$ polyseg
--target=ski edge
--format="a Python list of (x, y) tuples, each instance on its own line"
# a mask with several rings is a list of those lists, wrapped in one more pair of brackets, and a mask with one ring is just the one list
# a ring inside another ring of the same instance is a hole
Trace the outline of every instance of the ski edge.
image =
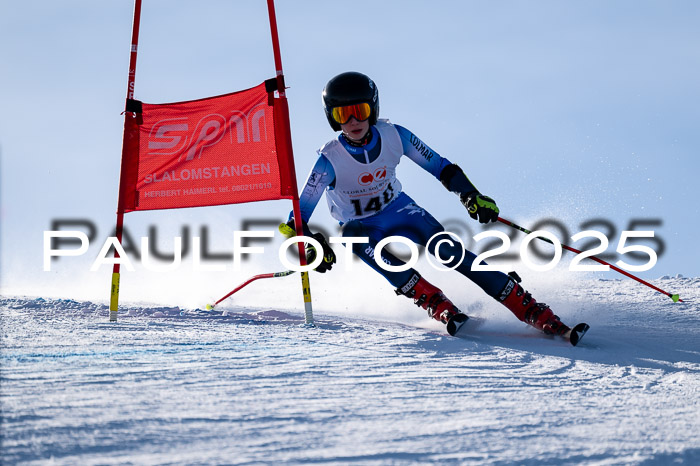
[(577, 346), (578, 344), (590, 328), (589, 324), (583, 323), (579, 323), (571, 329), (568, 333), (568, 338), (570, 342), (573, 346)]
[(447, 332), (451, 336), (455, 336), (464, 325), (470, 318), (465, 314), (459, 313), (450, 317), (446, 325)]

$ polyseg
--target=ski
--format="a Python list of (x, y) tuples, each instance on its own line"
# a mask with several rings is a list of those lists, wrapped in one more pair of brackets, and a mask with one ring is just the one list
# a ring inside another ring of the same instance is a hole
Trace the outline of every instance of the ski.
[(591, 327), (585, 323), (579, 323), (563, 336), (569, 339), (570, 343), (575, 347), (580, 341), (589, 329)]
[(446, 326), (448, 334), (454, 337), (461, 328), (469, 319), (467, 315), (460, 313), (451, 316), (448, 321)]

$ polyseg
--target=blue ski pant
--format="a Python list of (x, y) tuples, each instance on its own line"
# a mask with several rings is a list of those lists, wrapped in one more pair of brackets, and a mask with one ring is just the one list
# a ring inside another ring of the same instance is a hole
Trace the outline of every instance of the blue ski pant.
[[(353, 253), (369, 266), (387, 279), (394, 287), (399, 288), (408, 282), (415, 272), (414, 268), (399, 272), (388, 271), (379, 266), (375, 260), (375, 249), (379, 241), (390, 236), (402, 236), (417, 244), (425, 247), (431, 237), (437, 234), (442, 234), (434, 239), (426, 250), (436, 257), (436, 246), (440, 243), (440, 239), (450, 239), (443, 226), (428, 212), (416, 204), (406, 193), (401, 193), (396, 200), (387, 206), (381, 212), (366, 218), (352, 220), (342, 225), (342, 236), (347, 237), (369, 237), (369, 243), (352, 243)], [(490, 297), (496, 297), (505, 287), (509, 279), (507, 275), (498, 271), (471, 271), (476, 255), (462, 247), (458, 242), (451, 240), (440, 245), (439, 252), (442, 258), (453, 257), (443, 265), (451, 268), (463, 257), (462, 262), (454, 269), (481, 287)], [(381, 252), (381, 259), (387, 264), (393, 266), (405, 265), (405, 262), (383, 248)]]

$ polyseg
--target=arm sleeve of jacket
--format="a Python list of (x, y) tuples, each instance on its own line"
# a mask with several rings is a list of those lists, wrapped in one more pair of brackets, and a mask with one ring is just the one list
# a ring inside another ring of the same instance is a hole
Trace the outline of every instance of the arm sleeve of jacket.
[(468, 179), (461, 169), (456, 164), (452, 164), (448, 159), (441, 156), (422, 141), (410, 131), (399, 125), (394, 125), (398, 132), (402, 142), (404, 154), (443, 183), (448, 190), (461, 195), (478, 191)]
[[(332, 165), (322, 153), (319, 153), (319, 157), (308, 176), (300, 195), (300, 206), (302, 221), (307, 224), (325, 189), (330, 186), (332, 188), (335, 182), (335, 173)], [(289, 215), (290, 220), (293, 216), (293, 211)]]

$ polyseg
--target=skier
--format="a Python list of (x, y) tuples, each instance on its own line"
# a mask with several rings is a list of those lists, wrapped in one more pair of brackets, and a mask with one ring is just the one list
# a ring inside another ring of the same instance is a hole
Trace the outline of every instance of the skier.
[[(321, 196), (325, 192), (331, 215), (341, 223), (343, 237), (369, 237), (369, 243), (352, 243), (352, 252), (396, 287), (396, 294), (412, 298), (415, 304), (428, 311), (429, 316), (446, 324), (448, 333), (453, 336), (468, 319), (444, 294), (439, 288), (431, 284), (414, 269), (398, 272), (385, 270), (375, 262), (374, 253), (377, 243), (388, 236), (399, 235), (425, 247), (430, 238), (438, 234), (425, 250), (436, 256), (436, 245), (449, 237), (440, 223), (406, 194), (396, 176), (396, 168), (403, 154), (438, 179), (450, 191), (457, 194), (471, 217), (482, 223), (495, 222), (500, 211), (493, 199), (480, 193), (459, 166), (442, 157), (404, 127), (379, 119), (378, 88), (368, 76), (357, 72), (346, 72), (332, 78), (325, 87), (322, 95), (327, 119), (332, 129), (342, 133), (318, 150), (319, 156), (307, 179), (300, 197), (301, 216), (305, 235), (314, 237), (322, 244), (324, 260), (315, 270), (322, 273), (331, 269), (336, 260), (334, 253), (321, 233), (311, 234), (307, 224)], [(450, 240), (440, 245), (440, 257), (452, 257), (454, 262), (444, 264), (451, 268), (464, 255), (464, 261), (455, 269), (482, 288), (487, 294), (500, 302), (520, 320), (548, 334), (562, 336), (575, 345), (588, 327), (582, 324), (572, 329), (562, 323), (547, 305), (538, 302), (519, 285), (520, 279), (514, 272), (507, 274), (496, 271), (471, 271), (476, 256)], [(402, 260), (383, 249), (380, 259), (390, 266), (406, 265)], [(307, 261), (314, 261), (317, 253), (312, 246), (307, 245)], [(293, 212), (288, 225), (293, 226)]]

